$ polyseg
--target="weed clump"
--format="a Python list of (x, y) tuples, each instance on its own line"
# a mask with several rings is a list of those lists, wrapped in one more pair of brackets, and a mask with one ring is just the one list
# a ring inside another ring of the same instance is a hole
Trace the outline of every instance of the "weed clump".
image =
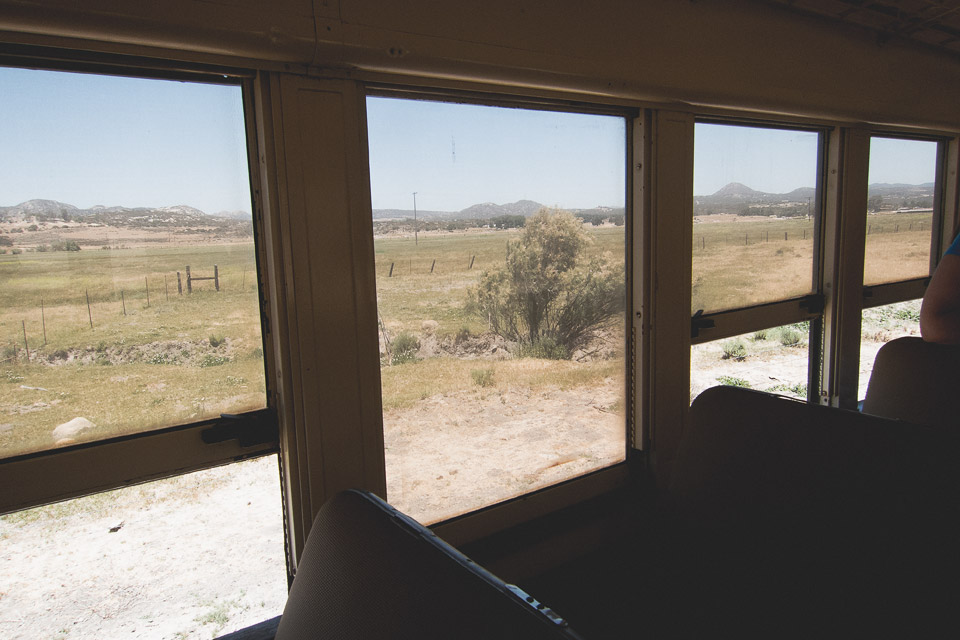
[(730, 376), (721, 376), (715, 379), (725, 386), (731, 386), (745, 388), (752, 388), (750, 383), (746, 380), (741, 378)]
[(475, 384), (481, 387), (489, 387), (494, 385), (494, 371), (491, 367), (487, 369), (475, 369), (471, 370), (471, 376)]
[(721, 359), (733, 359), (737, 361), (743, 361), (747, 355), (747, 350), (742, 340), (738, 339), (728, 341), (722, 344), (723, 355)]
[(395, 365), (408, 363), (417, 361), (416, 354), (420, 347), (419, 339), (407, 332), (401, 332), (394, 340), (392, 346), (392, 353), (391, 364)]
[(796, 330), (788, 328), (784, 328), (780, 333), (779, 340), (782, 346), (796, 346), (800, 344), (802, 338), (802, 334)]
[(208, 337), (208, 341), (211, 347), (216, 348), (222, 345), (226, 342), (226, 338), (221, 335), (212, 334)]
[(202, 368), (224, 365), (230, 361), (229, 357), (213, 354), (206, 354), (199, 362), (199, 366)]

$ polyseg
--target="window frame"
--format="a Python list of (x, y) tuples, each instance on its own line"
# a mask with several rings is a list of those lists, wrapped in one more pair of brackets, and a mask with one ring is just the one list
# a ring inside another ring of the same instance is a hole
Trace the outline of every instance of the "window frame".
[(279, 452), (277, 393), (271, 372), (275, 370), (275, 355), (269, 334), (270, 318), (268, 311), (269, 284), (264, 277), (266, 259), (263, 238), (263, 208), (260, 199), (258, 158), (256, 151), (256, 124), (253, 107), (253, 73), (240, 69), (148, 61), (100, 54), (68, 54), (39, 47), (17, 47), (0, 54), (0, 65), (18, 68), (162, 80), (234, 85), (241, 88), (252, 216), (254, 249), (259, 289), (261, 335), (264, 353), (266, 408), (233, 415), (223, 414), (219, 417), (14, 456), (0, 459), (0, 485), (8, 489), (0, 494), (0, 514), (191, 472)]

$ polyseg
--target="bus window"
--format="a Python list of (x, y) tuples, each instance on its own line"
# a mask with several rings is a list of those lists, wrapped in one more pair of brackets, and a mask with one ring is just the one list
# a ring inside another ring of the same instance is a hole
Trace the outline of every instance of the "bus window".
[(593, 471), (626, 459), (625, 344), (625, 119), (620, 117), (376, 97), (367, 99), (374, 237), (381, 346), (383, 415), (388, 501), (422, 522), (435, 522)]

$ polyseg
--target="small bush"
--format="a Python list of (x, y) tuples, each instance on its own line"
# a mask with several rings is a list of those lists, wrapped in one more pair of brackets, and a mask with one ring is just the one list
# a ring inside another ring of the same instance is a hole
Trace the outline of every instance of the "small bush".
[(38, 226), (35, 224), (30, 224), (27, 229), (28, 231), (33, 232), (38, 231)]
[(419, 349), (420, 345), (418, 339), (408, 332), (402, 332), (395, 337), (392, 346), (392, 355), (391, 364), (397, 365), (417, 361), (416, 353)]
[(802, 335), (799, 331), (789, 328), (785, 328), (781, 330), (779, 338), (780, 343), (784, 346), (795, 346), (799, 345), (802, 339)]
[(224, 365), (230, 361), (229, 357), (213, 354), (207, 354), (200, 360), (199, 365), (202, 368), (218, 366)]
[(22, 254), (22, 249), (17, 248), (13, 248), (11, 251), (11, 254), (14, 255), (18, 255)]
[(759, 341), (763, 341), (768, 339), (768, 331), (765, 329), (754, 332), (751, 339), (755, 342)]
[(225, 336), (211, 334), (208, 338), (209, 343), (211, 347), (216, 348), (224, 344), (226, 340)]
[(464, 342), (469, 339), (473, 335), (468, 327), (464, 325), (460, 327), (455, 336), (455, 344), (460, 344)]
[(900, 320), (912, 322), (919, 322), (920, 318), (918, 309), (908, 308), (899, 309), (894, 312), (894, 317)]
[(772, 387), (767, 391), (776, 392), (782, 392), (789, 393), (802, 398), (806, 398), (807, 394), (807, 385), (803, 383), (798, 383), (793, 385), (779, 384)]
[(76, 252), (81, 250), (81, 248), (77, 242), (70, 240), (64, 241), (56, 242), (51, 245), (51, 249), (54, 251), (59, 251)]
[(750, 383), (746, 380), (741, 378), (729, 376), (721, 376), (715, 379), (725, 386), (731, 386), (745, 388), (752, 388)]
[(487, 369), (477, 369), (471, 370), (471, 376), (475, 384), (482, 387), (489, 387), (494, 385), (494, 371), (491, 367)]
[(743, 361), (747, 355), (746, 347), (740, 339), (736, 339), (725, 342), (722, 346), (723, 354), (722, 359), (733, 359), (737, 361)]
[(161, 352), (152, 355), (147, 361), (150, 364), (161, 365), (170, 364), (174, 363), (168, 355), (168, 354)]
[(50, 247), (47, 245), (39, 245), (36, 247), (36, 251), (41, 253), (46, 252), (50, 250)]

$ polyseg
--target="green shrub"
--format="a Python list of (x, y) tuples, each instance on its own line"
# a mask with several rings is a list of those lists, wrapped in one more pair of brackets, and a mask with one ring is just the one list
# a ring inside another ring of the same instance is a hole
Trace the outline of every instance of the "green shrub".
[(772, 387), (767, 391), (776, 392), (782, 392), (789, 393), (801, 398), (806, 398), (807, 394), (807, 385), (804, 383), (798, 383), (793, 385), (779, 384)]
[(802, 339), (802, 334), (797, 330), (790, 328), (784, 328), (780, 330), (779, 341), (784, 346), (794, 346), (799, 345)]
[(52, 251), (63, 251), (74, 252), (82, 250), (77, 242), (70, 240), (65, 241), (54, 242), (51, 246)]
[(395, 365), (413, 362), (417, 360), (416, 354), (420, 346), (418, 339), (408, 332), (401, 332), (395, 338), (392, 344), (392, 353), (391, 364)]
[(471, 370), (471, 376), (475, 384), (482, 387), (489, 387), (494, 385), (494, 371), (491, 367), (487, 369), (477, 369)]
[(14, 248), (11, 250), (11, 254), (14, 255), (18, 255), (22, 254), (22, 249), (18, 248)]
[(218, 366), (224, 365), (230, 361), (229, 357), (215, 354), (207, 354), (200, 360), (199, 365), (202, 368)]
[(456, 344), (460, 344), (464, 342), (470, 338), (472, 334), (469, 328), (465, 325), (460, 328), (456, 334), (454, 339)]
[(721, 359), (733, 359), (737, 361), (743, 361), (747, 355), (746, 347), (742, 341), (739, 339), (730, 340), (722, 344), (723, 355)]
[(751, 338), (754, 342), (768, 340), (768, 332), (765, 328), (754, 332)]
[(216, 348), (224, 344), (226, 340), (225, 336), (212, 334), (208, 337), (208, 341), (211, 347)]
[(731, 386), (745, 388), (752, 388), (750, 383), (746, 380), (741, 378), (729, 376), (721, 376), (715, 379), (725, 386)]
[(585, 249), (592, 239), (583, 228), (581, 221), (568, 212), (542, 209), (528, 219), (518, 240), (507, 245), (508, 253), (505, 266), (497, 271), (484, 273), (469, 294), (467, 310), (489, 322), (495, 333), (524, 347), (537, 345), (550, 358), (560, 353), (552, 345), (561, 345), (566, 357), (589, 340), (597, 328), (624, 309), (624, 271), (621, 264), (599, 258), (587, 258)]

